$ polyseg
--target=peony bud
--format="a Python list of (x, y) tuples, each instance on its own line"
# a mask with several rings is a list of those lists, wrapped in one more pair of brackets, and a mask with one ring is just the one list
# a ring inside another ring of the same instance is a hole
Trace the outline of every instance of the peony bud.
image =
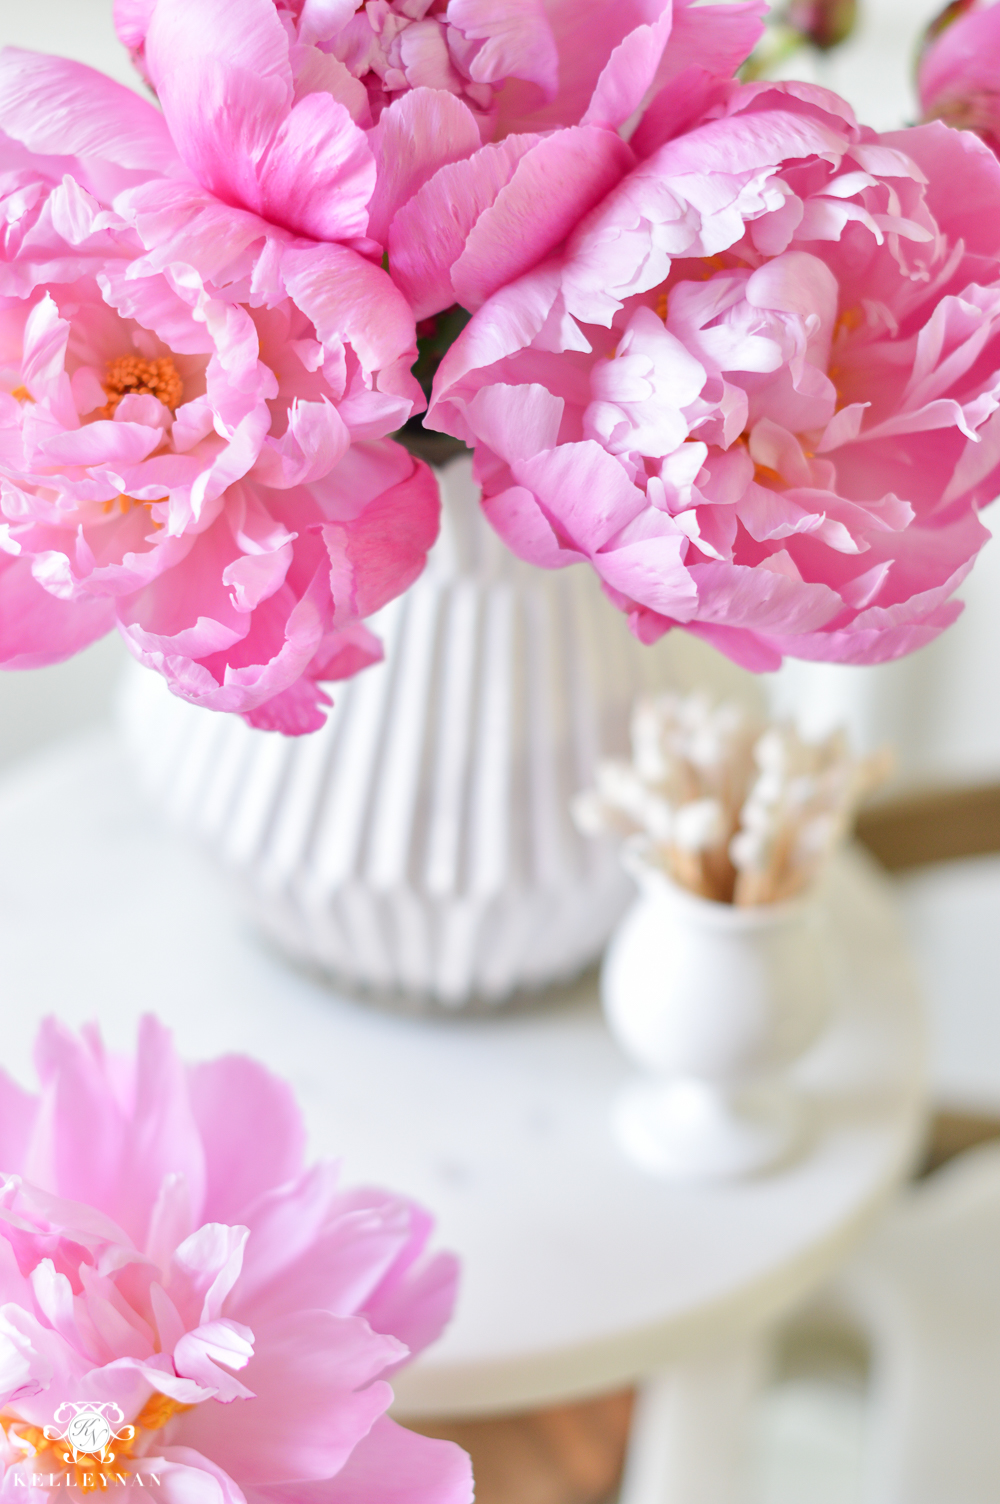
[(954, 127), (973, 130), (1000, 155), (1000, 6), (979, 4), (974, 0), (952, 0), (925, 31), (917, 72), (917, 86), (924, 120), (939, 119)]
[(785, 13), (785, 22), (810, 44), (823, 51), (829, 50), (839, 45), (847, 39), (853, 30), (857, 19), (857, 0), (790, 0)]

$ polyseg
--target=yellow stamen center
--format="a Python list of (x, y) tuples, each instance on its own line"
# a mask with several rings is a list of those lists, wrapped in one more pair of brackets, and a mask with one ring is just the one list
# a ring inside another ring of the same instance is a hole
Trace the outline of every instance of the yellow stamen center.
[(29, 402), (34, 402), (34, 399), (24, 384), (19, 386), (12, 390), (11, 396), (20, 403)]
[(146, 1403), (133, 1424), (136, 1430), (136, 1439), (127, 1444), (130, 1450), (134, 1449), (140, 1431), (152, 1432), (161, 1429), (176, 1415), (189, 1411), (193, 1406), (182, 1403), (162, 1393), (154, 1393)]
[[(102, 503), (102, 510), (105, 515), (110, 515), (116, 507), (123, 516), (136, 506), (141, 506), (151, 512), (153, 505), (170, 500), (168, 495), (150, 500), (141, 501), (125, 493), (120, 493), (115, 497)], [(158, 527), (163, 525), (154, 521), (154, 526)]]
[(106, 378), (103, 385), (109, 401), (101, 411), (105, 417), (112, 418), (122, 398), (127, 394), (154, 395), (173, 412), (183, 398), (183, 383), (171, 358), (167, 355), (150, 361), (134, 355), (123, 355), (108, 362)]
[(866, 321), (864, 312), (860, 307), (855, 306), (842, 311), (838, 316), (834, 326), (833, 341), (837, 342), (864, 325)]

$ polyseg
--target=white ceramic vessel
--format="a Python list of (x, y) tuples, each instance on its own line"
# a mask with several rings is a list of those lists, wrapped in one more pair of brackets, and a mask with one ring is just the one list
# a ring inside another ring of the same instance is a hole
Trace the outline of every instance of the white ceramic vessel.
[(632, 856), (629, 865), (640, 885), (640, 895), (611, 940), (603, 967), (601, 989), (607, 1023), (620, 1046), (645, 1074), (625, 1088), (615, 1107), (615, 1132), (628, 1153), (651, 1171), (672, 1177), (697, 1179), (754, 1173), (777, 1163), (792, 1154), (802, 1126), (798, 1102), (788, 1080), (788, 1068), (816, 1038), (826, 1017), (830, 993), (830, 961), (821, 890), (786, 903), (741, 907), (707, 900), (679, 887), (661, 871)]
[(544, 572), (513, 557), (482, 518), (468, 456), (442, 467), (443, 530), (422, 578), (371, 622), (385, 643), (385, 662), (332, 689), (336, 703), (323, 730), (299, 740), (251, 730), (238, 719), (199, 711), (168, 695), (155, 674), (134, 670), (124, 699), (124, 718), (138, 773), (161, 808), (200, 837), (237, 878), (261, 927), (285, 952), (353, 989), (387, 1000), (453, 1009), (496, 1005), (512, 995), (567, 980), (596, 959), (632, 893), (611, 843), (581, 837), (569, 818), (571, 797), (591, 782), (597, 758), (626, 752), (630, 704), (643, 691), (699, 681), (714, 668), (720, 691), (731, 690), (735, 673), (709, 650), (673, 635), (651, 649), (638, 644), (586, 568)]

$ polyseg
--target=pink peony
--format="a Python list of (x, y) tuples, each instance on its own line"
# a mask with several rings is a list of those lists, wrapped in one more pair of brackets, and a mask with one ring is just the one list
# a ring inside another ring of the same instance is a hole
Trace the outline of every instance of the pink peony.
[[(498, 91), (508, 78), (520, 80), (546, 101), (556, 94), (559, 63), (555, 39), (541, 0), (500, 5), (479, 0), (381, 0), (272, 0), (294, 44), (296, 72), (314, 72), (317, 82), (348, 106), (354, 118), (366, 126), (376, 123), (385, 107), (409, 90), (422, 87), (446, 91), (461, 99), (489, 135), (496, 123)], [(142, 72), (149, 77), (146, 44), (157, 0), (114, 0), (116, 30)]]
[[(339, 1190), (335, 1165), (304, 1167), (302, 1122), (290, 1090), (249, 1058), (231, 1056), (191, 1068), (181, 1066), (162, 1027), (150, 1016), (142, 1021), (136, 1060), (107, 1056), (94, 1028), (78, 1039), (52, 1020), (42, 1026), (35, 1052), (42, 1093), (33, 1097), (1, 1074), (0, 1345), (0, 1445), (4, 1495), (38, 1504), (55, 1490), (136, 1487), (167, 1504), (466, 1504), (472, 1496), (468, 1459), (457, 1447), (403, 1430), (384, 1415), (393, 1393), (384, 1376), (437, 1335), (452, 1309), (456, 1269), (451, 1256), (422, 1257), (431, 1222), (417, 1206), (378, 1190)], [(79, 1447), (67, 1463), (66, 1424), (84, 1406), (98, 1407), (120, 1439)]]
[[(185, 162), (202, 187), (234, 204), (256, 209), (267, 198), (269, 216), (327, 239), (319, 171), (339, 172), (348, 146), (356, 167), (358, 221), (350, 228), (388, 248), (391, 272), (420, 319), (458, 302), (467, 306), (471, 288), (492, 290), (548, 253), (634, 159), (617, 134), (650, 93), (676, 76), (731, 75), (760, 37), (762, 0), (702, 7), (691, 0), (573, 0), (451, 0), (447, 7), (427, 0), (280, 0), (116, 0), (116, 25), (155, 89)], [(502, 266), (452, 265), (467, 240), (473, 248), (480, 219), (492, 241), (508, 239)], [(305, 146), (337, 118), (343, 127), (332, 149), (307, 162)], [(290, 185), (309, 202), (285, 208), (281, 195)], [(373, 177), (362, 179), (366, 151)]]
[[(603, 74), (603, 90), (636, 87), (630, 74), (647, 67), (650, 48), (655, 47), (661, 83), (691, 64), (728, 76), (748, 54), (760, 33), (759, 18), (766, 6), (754, 0), (698, 8), (693, 0), (548, 0), (360, 0), (264, 0), (274, 7), (288, 31), (298, 90), (323, 89), (342, 102), (360, 125), (377, 124), (384, 109), (414, 89), (442, 90), (461, 100), (476, 120), (484, 140), (522, 130), (540, 130), (575, 124), (596, 104), (595, 93)], [(150, 58), (148, 37), (165, 16), (204, 11), (194, 0), (114, 0), (117, 32), (145, 76), (159, 89), (161, 76)], [(203, 24), (213, 27), (214, 0)]]
[[(553, 3), (549, 10), (560, 44), (560, 92), (546, 109), (529, 109), (520, 90), (509, 84), (500, 96), (498, 140), (470, 153), (453, 146), (435, 170), (404, 174), (391, 166), (397, 156), (408, 159), (403, 146), (408, 118), (416, 119), (421, 100), (414, 95), (383, 115), (378, 142), (380, 195), (386, 200), (386, 212), (375, 217), (373, 232), (386, 238), (392, 275), (421, 320), (455, 304), (474, 311), (490, 295), (549, 255), (637, 160), (623, 136), (645, 99), (671, 83), (680, 90), (703, 88), (708, 80), (729, 77), (751, 51), (761, 32), (762, 5), (753, 0), (741, 4), (648, 6), (645, 13), (601, 0), (585, 8)], [(483, 7), (503, 13), (503, 5)]]
[[(847, 105), (826, 91), (800, 84), (744, 85), (683, 81), (653, 101), (631, 141), (642, 159), (572, 231), (558, 253), (490, 297), (449, 351), (438, 372), (428, 422), (474, 445), (487, 516), (517, 555), (549, 568), (589, 561), (639, 637), (649, 642), (679, 623), (753, 669), (776, 668), (783, 654), (867, 663), (900, 655), (935, 637), (961, 609), (951, 597), (987, 536), (975, 513), (1000, 487), (1000, 166), (976, 138), (935, 124), (881, 137), (857, 126)], [(480, 266), (506, 254), (480, 234), (474, 251)]]
[[(385, 272), (343, 240), (368, 248), (366, 207), (376, 169), (364, 136), (327, 94), (299, 124), (287, 109), (269, 156), (250, 139), (277, 90), (258, 77), (221, 126), (202, 94), (177, 106), (175, 139), (155, 107), (87, 67), (9, 50), (0, 64), (0, 188), (7, 224), (0, 279), (0, 664), (21, 668), (62, 659), (117, 624), (133, 654), (165, 676), (174, 692), (202, 706), (243, 713), (252, 724), (300, 733), (321, 725), (326, 697), (317, 682), (349, 675), (380, 656), (380, 646), (360, 620), (407, 587), (420, 571), (437, 527), (438, 493), (431, 473), (383, 436), (399, 427), (424, 399), (408, 370), (416, 353), (413, 315)], [(236, 99), (243, 76), (234, 62), (221, 92)], [(269, 3), (264, 12), (286, 49), (286, 35)]]
[(918, 67), (917, 84), (924, 119), (941, 119), (954, 126), (972, 129), (1000, 154), (1000, 5), (973, 0), (953, 0), (929, 28)]

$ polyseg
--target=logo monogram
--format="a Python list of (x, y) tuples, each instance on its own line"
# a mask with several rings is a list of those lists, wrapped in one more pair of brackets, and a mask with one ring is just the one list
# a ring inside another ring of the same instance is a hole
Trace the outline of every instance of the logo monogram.
[(63, 1453), (63, 1461), (78, 1464), (82, 1458), (97, 1457), (104, 1465), (114, 1461), (115, 1453), (109, 1449), (111, 1442), (130, 1441), (135, 1437), (135, 1427), (130, 1424), (116, 1430), (124, 1420), (124, 1413), (114, 1401), (82, 1402), (64, 1401), (56, 1411), (53, 1425), (45, 1425), (43, 1434), (46, 1440), (53, 1442), (64, 1441), (69, 1449)]

